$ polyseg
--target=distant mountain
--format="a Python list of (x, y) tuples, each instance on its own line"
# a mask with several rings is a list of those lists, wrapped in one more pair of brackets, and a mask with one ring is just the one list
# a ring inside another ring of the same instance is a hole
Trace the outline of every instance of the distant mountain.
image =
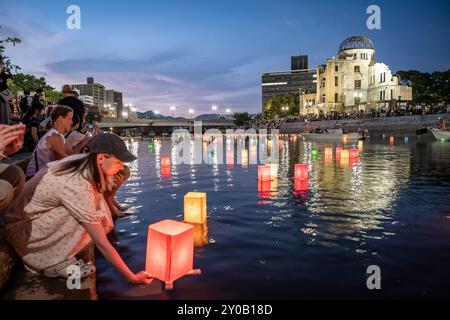
[[(144, 112), (136, 112), (138, 120), (139, 119), (188, 119), (184, 117), (176, 117), (166, 116), (159, 114), (157, 114), (152, 111), (148, 111)], [(234, 116), (230, 115), (208, 114), (202, 114), (194, 118), (196, 120), (207, 120), (224, 119), (222, 118), (228, 119), (232, 119), (233, 117)]]
[(201, 114), (194, 119), (197, 120), (210, 120), (223, 119), (225, 116), (217, 114)]
[(167, 117), (160, 114), (157, 114), (152, 111), (148, 111), (144, 112), (136, 112), (137, 118), (140, 119), (174, 119), (171, 117)]

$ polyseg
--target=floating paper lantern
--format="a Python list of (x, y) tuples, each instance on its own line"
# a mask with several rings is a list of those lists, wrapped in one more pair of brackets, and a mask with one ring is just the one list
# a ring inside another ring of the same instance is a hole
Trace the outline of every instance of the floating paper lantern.
[(234, 150), (232, 149), (227, 149), (226, 154), (226, 163), (229, 164), (234, 164)]
[(350, 149), (349, 154), (350, 159), (354, 159), (359, 157), (359, 149), (353, 148), (355, 149)]
[(200, 192), (188, 192), (184, 197), (184, 221), (190, 223), (197, 223), (201, 224), (205, 222), (207, 217), (207, 210), (206, 201), (207, 197), (206, 193)]
[(269, 164), (269, 165), (271, 169), (271, 180), (276, 180), (278, 176), (278, 171), (279, 165), (277, 164)]
[(294, 173), (294, 178), (296, 179), (303, 180), (307, 180), (309, 175), (308, 172), (308, 165), (307, 163), (303, 163), (301, 164), (295, 164)]
[(165, 155), (161, 157), (161, 167), (170, 167), (171, 165), (171, 160), (170, 156), (166, 155)]
[(408, 144), (409, 141), (409, 137), (404, 137), (404, 143), (407, 144)]
[(336, 159), (340, 159), (341, 157), (341, 155), (342, 147), (336, 147)]
[(242, 166), (247, 166), (248, 164), (248, 149), (247, 151), (246, 149), (241, 151), (241, 162)]
[(350, 153), (349, 155), (349, 150), (345, 149), (346, 150), (341, 150), (340, 158), (343, 159), (349, 159)]
[(174, 281), (186, 275), (192, 275), (201, 273), (199, 269), (193, 270), (193, 251), (194, 241), (193, 226), (188, 224), (172, 220), (164, 220), (148, 226), (148, 232), (146, 258), (146, 270), (151, 276), (165, 282), (165, 289), (172, 289)]
[(258, 180), (261, 181), (270, 181), (271, 179), (271, 167), (268, 165), (264, 165), (262, 166), (258, 166)]
[(390, 144), (393, 145), (394, 143), (394, 136), (390, 136)]
[(153, 151), (153, 143), (152, 145), (151, 143), (147, 145), (147, 151), (150, 153), (154, 152)]
[(440, 140), (440, 144), (441, 142), (442, 144), (446, 142), (445, 138), (441, 138)]
[(326, 149), (325, 147), (325, 157), (328, 158), (332, 157), (333, 156), (333, 152), (332, 148), (327, 147)]
[(317, 149), (312, 149), (311, 152), (312, 157), (313, 156), (317, 156), (318, 154), (318, 153)]

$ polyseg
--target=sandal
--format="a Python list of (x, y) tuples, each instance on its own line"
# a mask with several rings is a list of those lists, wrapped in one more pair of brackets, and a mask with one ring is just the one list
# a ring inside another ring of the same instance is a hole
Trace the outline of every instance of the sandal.
[(57, 278), (61, 277), (63, 278), (67, 278), (73, 274), (73, 272), (69, 272), (69, 266), (75, 266), (79, 267), (80, 271), (80, 278), (83, 279), (90, 276), (90, 275), (95, 274), (96, 270), (95, 266), (91, 264), (85, 263), (81, 259), (77, 260), (74, 256), (52, 267), (50, 267), (44, 270), (44, 275), (49, 278)]

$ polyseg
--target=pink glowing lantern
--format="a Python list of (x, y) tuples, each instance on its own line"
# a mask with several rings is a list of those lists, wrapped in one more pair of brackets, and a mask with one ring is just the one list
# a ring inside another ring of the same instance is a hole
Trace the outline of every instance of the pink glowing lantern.
[(151, 276), (165, 282), (165, 289), (172, 289), (174, 281), (186, 275), (197, 275), (202, 273), (199, 269), (193, 269), (193, 255), (194, 237), (193, 226), (188, 224), (172, 220), (165, 220), (149, 225), (147, 242), (146, 263), (146, 270)]
[(390, 144), (393, 145), (394, 143), (394, 136), (390, 136)]
[(303, 163), (299, 164), (295, 164), (294, 174), (294, 178), (300, 180), (307, 180), (309, 176), (308, 171), (308, 164), (306, 163)]
[(271, 167), (268, 165), (264, 165), (262, 166), (258, 166), (258, 180), (261, 181), (270, 181), (271, 179)]
[(161, 157), (161, 167), (170, 167), (171, 165), (171, 160), (170, 156), (166, 155), (165, 155)]
[(350, 158), (351, 159), (355, 159), (359, 157), (359, 149), (353, 148), (355, 149), (350, 149), (349, 153), (350, 152), (349, 156)]
[(336, 159), (340, 159), (341, 157), (341, 155), (342, 147), (336, 147)]

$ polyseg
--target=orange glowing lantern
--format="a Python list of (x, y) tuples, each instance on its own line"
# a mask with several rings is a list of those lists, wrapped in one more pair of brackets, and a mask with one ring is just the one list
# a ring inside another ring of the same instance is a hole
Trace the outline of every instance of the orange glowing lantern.
[(188, 224), (172, 220), (164, 220), (148, 226), (148, 232), (146, 256), (146, 270), (151, 276), (165, 282), (165, 289), (172, 289), (174, 281), (186, 275), (202, 274), (199, 269), (193, 269), (193, 255), (194, 239), (193, 226)]
[(345, 149), (346, 150), (341, 150), (341, 159), (349, 159), (350, 153), (349, 155), (349, 150)]
[(359, 149), (353, 148), (355, 149), (350, 149), (349, 154), (350, 159), (354, 159), (359, 157)]
[(364, 145), (364, 144), (363, 140), (360, 140), (358, 143), (358, 147), (362, 152)]
[(171, 165), (171, 160), (170, 156), (166, 155), (165, 155), (161, 157), (161, 167), (170, 167)]
[(271, 167), (268, 165), (264, 165), (262, 166), (258, 166), (258, 180), (261, 181), (270, 181), (271, 179)]
[(336, 147), (336, 159), (340, 159), (341, 157), (341, 155), (342, 147)]
[(326, 149), (325, 147), (325, 157), (328, 158), (332, 158), (333, 154), (333, 152), (332, 148), (327, 147)]
[(394, 136), (390, 136), (390, 144), (393, 145), (394, 143)]
[(294, 178), (297, 180), (307, 180), (309, 176), (308, 171), (308, 164), (306, 163), (303, 163), (299, 164), (295, 164), (294, 174)]
[(188, 192), (184, 197), (184, 221), (190, 223), (196, 223), (201, 224), (206, 222), (207, 214), (207, 210), (206, 201), (207, 197), (206, 193), (200, 192)]

